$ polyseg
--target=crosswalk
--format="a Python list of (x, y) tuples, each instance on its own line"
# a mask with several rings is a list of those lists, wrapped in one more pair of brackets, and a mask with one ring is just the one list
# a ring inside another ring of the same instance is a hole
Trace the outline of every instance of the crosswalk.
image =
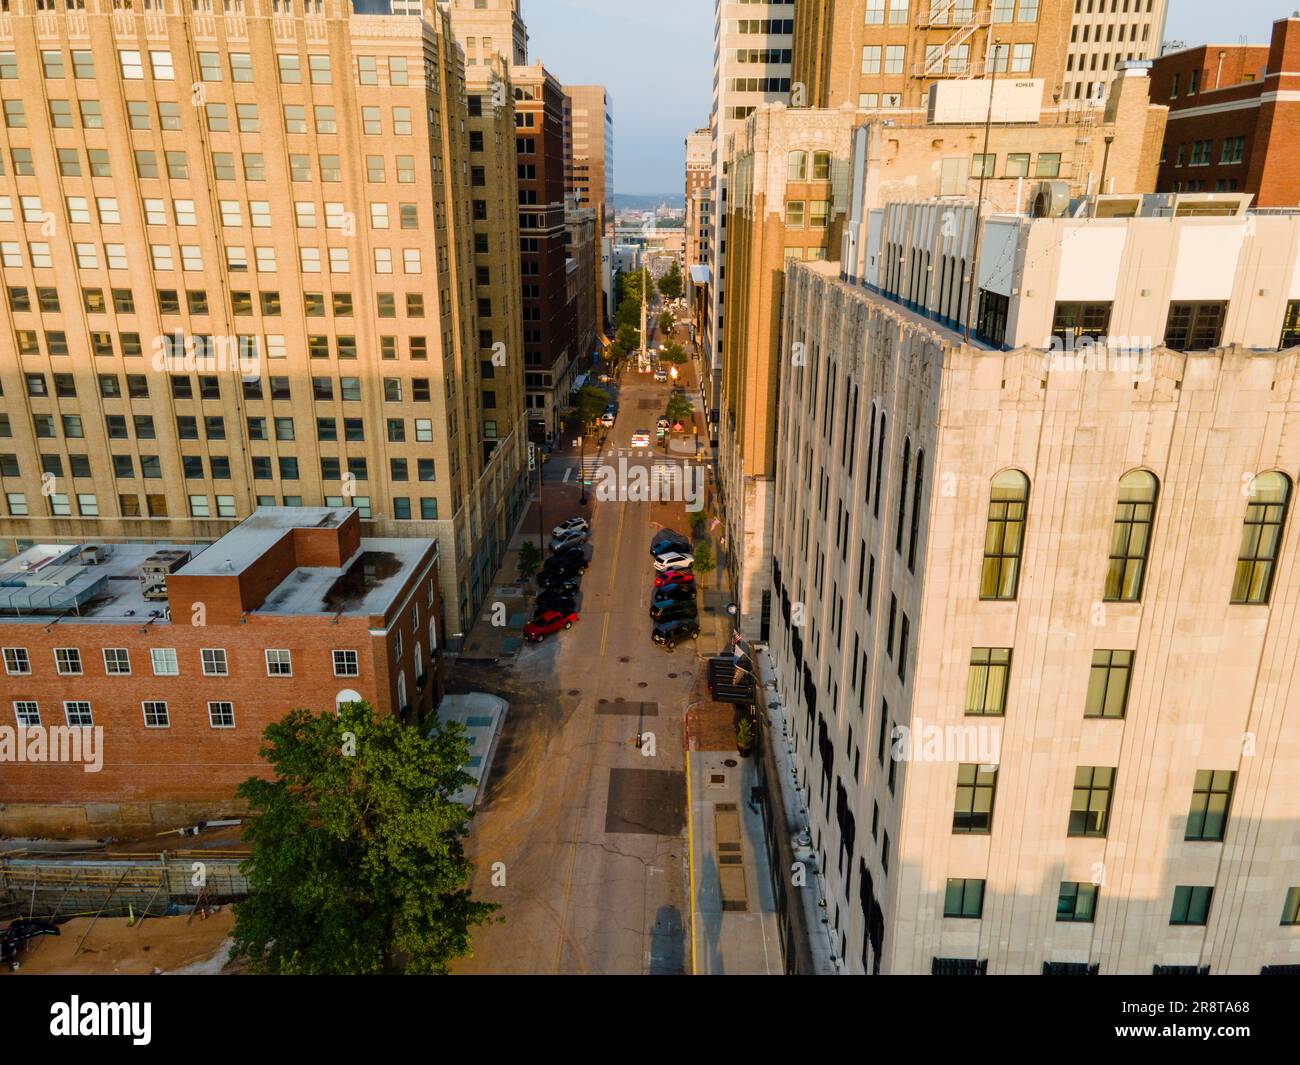
[[(708, 463), (691, 461), (655, 453), (642, 449), (614, 449), (600, 456), (588, 456), (581, 460), (581, 480), (590, 485), (600, 477), (619, 477), (620, 470), (649, 469), (652, 481), (679, 479), (688, 475), (695, 477), (704, 476)], [(566, 472), (565, 481), (579, 481), (577, 468)], [(601, 475), (601, 469), (608, 471)]]

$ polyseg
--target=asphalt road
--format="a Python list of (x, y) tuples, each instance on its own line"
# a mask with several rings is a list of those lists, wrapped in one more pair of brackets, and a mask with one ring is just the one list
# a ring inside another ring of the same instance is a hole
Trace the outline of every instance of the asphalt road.
[[(645, 502), (606, 501), (593, 507), (592, 563), (582, 583), (578, 626), (524, 649), (512, 666), (467, 664), (458, 672), (458, 686), (498, 692), (512, 704), (483, 802), (466, 845), (475, 866), (474, 895), (500, 904), (503, 921), (476, 931), (472, 956), (454, 967), (464, 973), (670, 974), (686, 972), (690, 965), (686, 817), (682, 716), (698, 660), (690, 643), (670, 654), (650, 641), (647, 613), (653, 574), (648, 548), (651, 537), (663, 522), (686, 532), (683, 508)], [(654, 427), (670, 388), (630, 369), (624, 374), (619, 416), (605, 446), (607, 460), (630, 448), (632, 432)], [(578, 462), (569, 456), (548, 463), (545, 479), (577, 478)], [(666, 460), (661, 448), (623, 455), (631, 465)], [(548, 526), (569, 515), (547, 513)]]

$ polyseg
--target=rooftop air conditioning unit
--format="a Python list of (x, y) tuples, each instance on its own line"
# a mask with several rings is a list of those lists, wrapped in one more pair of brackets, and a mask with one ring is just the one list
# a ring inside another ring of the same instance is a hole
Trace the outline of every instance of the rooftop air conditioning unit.
[(1068, 213), (1070, 200), (1068, 183), (1061, 181), (1045, 181), (1037, 184), (1031, 189), (1030, 204), (1031, 216), (1037, 218), (1048, 218), (1063, 217)]
[(161, 550), (150, 556), (139, 568), (139, 577), (142, 595), (146, 600), (157, 601), (167, 600), (166, 577), (183, 566), (191, 558), (188, 550)]

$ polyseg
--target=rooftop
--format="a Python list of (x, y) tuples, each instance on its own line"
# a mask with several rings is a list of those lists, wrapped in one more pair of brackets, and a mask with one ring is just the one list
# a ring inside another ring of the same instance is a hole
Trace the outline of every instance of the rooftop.
[[(135, 543), (38, 544), (0, 564), (0, 624), (56, 619), (61, 623), (170, 623), (169, 604), (160, 572), (191, 578), (238, 578), (296, 530), (338, 530), (356, 512), (349, 508), (262, 508), (213, 544)], [(339, 566), (295, 565), (282, 575), (251, 615), (290, 616), (383, 616), (417, 569), (433, 541), (415, 538), (360, 538), (358, 548)]]

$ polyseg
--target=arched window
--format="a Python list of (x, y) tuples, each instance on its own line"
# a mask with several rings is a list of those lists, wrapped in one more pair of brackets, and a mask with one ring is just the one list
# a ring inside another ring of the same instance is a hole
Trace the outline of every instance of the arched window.
[(420, 642), (417, 640), (414, 647), (413, 658), (416, 668), (417, 684), (422, 681), (426, 673), (426, 669), (423, 657), (423, 651)]
[(980, 598), (987, 600), (1015, 600), (1017, 592), (1029, 490), (1028, 477), (1018, 470), (1005, 470), (994, 477), (992, 483), (982, 571)]
[(1234, 578), (1231, 601), (1236, 604), (1268, 604), (1289, 501), (1291, 482), (1288, 476), (1278, 471), (1270, 471), (1256, 476), (1251, 484), (1249, 500), (1243, 526), (1241, 545)]
[(826, 151), (818, 151), (813, 154), (812, 171), (812, 176), (813, 180), (829, 180), (830, 176), (830, 152)]
[(899, 486), (896, 528), (896, 552), (901, 556), (904, 534), (908, 483), (911, 459), (911, 445), (910, 438), (905, 438), (902, 459), (901, 476)]
[(908, 567), (910, 572), (915, 573), (923, 488), (924, 468), (924, 451), (918, 448), (916, 456), (914, 480), (912, 512), (908, 556)]
[(337, 693), (336, 698), (336, 713), (345, 705), (352, 703), (358, 703), (364, 701), (362, 695), (356, 691), (351, 689), (345, 689)]
[(408, 707), (407, 690), (407, 684), (405, 672), (403, 671), (398, 674), (397, 691), (399, 712), (405, 711)]
[(803, 151), (791, 151), (788, 155), (788, 168), (787, 181), (803, 181), (807, 179), (807, 153)]
[(1135, 470), (1120, 479), (1118, 501), (1109, 550), (1109, 563), (1104, 590), (1104, 600), (1110, 602), (1138, 602), (1141, 596), (1159, 484), (1155, 476), (1146, 470)]

